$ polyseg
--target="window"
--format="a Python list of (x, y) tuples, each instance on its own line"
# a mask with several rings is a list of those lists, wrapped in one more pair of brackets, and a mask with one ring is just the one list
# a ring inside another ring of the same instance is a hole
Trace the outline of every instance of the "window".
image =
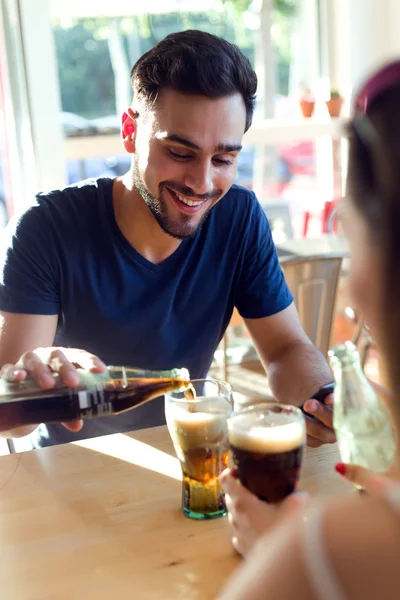
[[(56, 51), (61, 103), (60, 120), (65, 140), (66, 182), (72, 183), (87, 177), (121, 175), (129, 169), (130, 157), (123, 151), (120, 139), (120, 115), (131, 102), (130, 69), (139, 57), (169, 33), (190, 28), (198, 28), (220, 36), (238, 45), (256, 69), (259, 77), (259, 90), (253, 132), (267, 119), (274, 119), (286, 132), (279, 140), (268, 127), (263, 128), (265, 136), (245, 145), (240, 155), (237, 182), (255, 190), (262, 204), (284, 202), (289, 205), (295, 235), (301, 235), (306, 212), (313, 214), (321, 212), (324, 202), (332, 197), (332, 147), (329, 128), (324, 130), (325, 140), (318, 140), (314, 130), (316, 121), (328, 121), (328, 114), (322, 98), (326, 82), (322, 75), (323, 63), (319, 37), (319, 0), (204, 0), (202, 4), (189, 0), (175, 0), (167, 4), (161, 0), (149, 0), (144, 6), (124, 0), (115, 0), (112, 4), (100, 1), (81, 0), (67, 3), (60, 0), (52, 0), (52, 27)], [(291, 139), (290, 133), (302, 119), (299, 100), (304, 93), (321, 99), (316, 105), (315, 118), (303, 125), (304, 137)], [(321, 176), (321, 166), (324, 161), (331, 172), (328, 178)]]

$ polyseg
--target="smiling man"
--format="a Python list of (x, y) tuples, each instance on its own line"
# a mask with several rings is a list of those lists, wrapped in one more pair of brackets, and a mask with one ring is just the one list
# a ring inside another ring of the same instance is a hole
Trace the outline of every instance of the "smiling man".
[[(65, 189), (38, 195), (36, 203), (9, 228), (9, 243), (3, 259), (0, 292), (1, 327), (0, 354), (3, 376), (19, 380), (31, 373), (45, 389), (54, 386), (53, 371), (58, 371), (66, 385), (73, 386), (78, 382), (75, 365), (102, 371), (104, 364), (124, 364), (151, 369), (188, 368), (193, 378), (205, 377), (236, 305), (242, 315), (268, 373), (272, 390), (280, 401), (300, 404), (333, 378), (325, 360), (305, 335), (281, 270), (267, 220), (254, 193), (234, 185), (242, 137), (251, 124), (257, 84), (256, 76), (248, 61), (236, 47), (219, 38), (200, 31), (189, 31), (170, 35), (139, 59), (132, 71), (133, 102), (121, 118), (124, 149), (133, 156), (130, 171), (122, 178), (89, 180)], [(41, 424), (31, 436), (35, 447), (164, 423), (162, 400), (150, 403), (123, 415), (87, 422), (79, 432), (80, 422), (64, 426)], [(308, 418), (308, 442), (314, 446), (334, 440), (331, 408), (309, 399), (304, 408), (314, 416)], [(13, 436), (29, 433), (26, 429), (7, 433)]]

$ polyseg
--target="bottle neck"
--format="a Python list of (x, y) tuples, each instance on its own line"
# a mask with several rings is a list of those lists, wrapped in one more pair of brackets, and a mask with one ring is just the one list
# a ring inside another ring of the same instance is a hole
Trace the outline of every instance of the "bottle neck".
[(133, 379), (127, 379), (124, 383), (124, 387), (121, 387), (120, 382), (111, 380), (106, 384), (106, 394), (108, 390), (108, 400), (112, 407), (112, 413), (117, 414), (136, 407), (170, 392), (190, 389), (191, 385), (190, 380), (179, 378), (137, 378)]
[(336, 382), (336, 386), (334, 395), (335, 403), (335, 410), (338, 416), (343, 409), (345, 411), (355, 409), (359, 410), (363, 409), (374, 410), (379, 407), (379, 400), (374, 390), (367, 379), (358, 360), (345, 365), (335, 365), (334, 371)]
[(353, 362), (344, 364), (338, 364), (333, 368), (334, 372), (335, 378), (337, 382), (342, 380), (349, 379), (358, 379), (362, 380), (366, 379), (365, 375), (358, 360), (354, 360)]

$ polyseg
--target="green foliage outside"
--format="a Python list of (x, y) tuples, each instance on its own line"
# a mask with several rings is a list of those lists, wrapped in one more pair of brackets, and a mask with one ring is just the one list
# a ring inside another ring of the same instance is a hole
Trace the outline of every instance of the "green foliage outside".
[[(87, 118), (94, 118), (116, 114), (114, 75), (109, 50), (109, 40), (113, 26), (117, 26), (130, 68), (141, 55), (170, 33), (191, 28), (203, 30), (220, 36), (238, 45), (253, 65), (255, 57), (255, 43), (257, 32), (245, 27), (243, 15), (252, 5), (252, 0), (224, 0), (224, 12), (196, 13), (171, 13), (167, 14), (125, 17), (117, 20), (102, 18), (75, 20), (68, 24), (57, 22), (52, 23), (56, 47), (62, 107), (63, 111), (72, 112)], [(277, 75), (277, 91), (283, 94), (287, 93), (289, 66), (291, 61), (289, 39), (291, 20), (295, 12), (297, 0), (275, 0), (274, 22)]]

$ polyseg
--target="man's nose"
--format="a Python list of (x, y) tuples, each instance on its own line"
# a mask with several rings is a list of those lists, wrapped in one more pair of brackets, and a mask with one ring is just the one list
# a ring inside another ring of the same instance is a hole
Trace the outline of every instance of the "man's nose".
[(206, 161), (195, 164), (188, 165), (188, 170), (185, 179), (185, 185), (193, 190), (196, 194), (201, 195), (209, 193), (213, 190), (213, 179), (212, 181), (213, 168), (211, 163)]

